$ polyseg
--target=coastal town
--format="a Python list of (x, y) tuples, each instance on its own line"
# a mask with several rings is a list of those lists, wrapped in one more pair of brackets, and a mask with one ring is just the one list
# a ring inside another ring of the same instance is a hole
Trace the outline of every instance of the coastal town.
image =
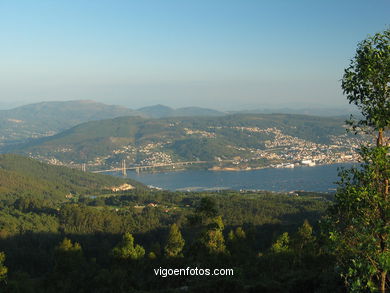
[[(360, 159), (356, 149), (362, 144), (369, 140), (369, 136), (355, 136), (346, 134), (329, 136), (329, 144), (317, 143), (290, 135), (275, 127), (266, 128), (229, 126), (224, 127), (218, 126), (203, 130), (184, 128), (185, 136), (197, 139), (207, 139), (212, 140), (217, 138), (219, 131), (227, 130), (240, 132), (248, 136), (260, 134), (270, 138), (258, 143), (260, 147), (245, 147), (234, 145), (227, 145), (235, 154), (231, 156), (223, 155), (216, 155), (213, 160), (205, 161), (196, 157), (191, 160), (181, 158), (168, 147), (172, 142), (171, 138), (164, 138), (157, 142), (149, 142), (139, 145), (129, 144), (116, 149), (106, 156), (100, 156), (81, 164), (77, 162), (64, 162), (53, 156), (51, 157), (29, 154), (33, 157), (54, 165), (63, 165), (84, 170), (102, 170), (119, 169), (124, 167), (138, 171), (157, 171), (162, 170), (167, 171), (184, 169), (189, 167), (216, 170), (248, 170), (266, 168), (294, 168), (298, 166), (309, 166), (356, 162)], [(72, 152), (72, 148), (64, 146), (57, 149), (58, 152)]]

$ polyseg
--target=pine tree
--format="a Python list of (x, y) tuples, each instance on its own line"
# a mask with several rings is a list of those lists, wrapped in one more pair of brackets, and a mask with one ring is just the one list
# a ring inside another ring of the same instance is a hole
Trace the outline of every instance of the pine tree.
[(311, 250), (313, 247), (314, 243), (316, 239), (314, 235), (313, 234), (313, 229), (309, 222), (305, 219), (302, 225), (298, 230), (294, 237), (293, 244), (294, 248), (299, 252), (301, 252), (306, 249), (307, 250)]
[(202, 237), (201, 241), (209, 254), (223, 254), (227, 253), (227, 251), (223, 234), (224, 225), (221, 216), (219, 216), (214, 218), (212, 222), (208, 225), (208, 230), (206, 230)]
[(131, 233), (125, 233), (123, 236), (122, 240), (117, 246), (113, 248), (112, 253), (112, 255), (116, 258), (125, 260), (129, 259), (134, 260), (142, 258), (145, 254), (145, 249), (141, 246), (137, 244), (136, 246), (134, 243), (134, 238)]
[(175, 257), (182, 256), (182, 251), (185, 244), (185, 240), (184, 240), (178, 227), (176, 224), (172, 224), (169, 233), (167, 243), (164, 249), (166, 257)]

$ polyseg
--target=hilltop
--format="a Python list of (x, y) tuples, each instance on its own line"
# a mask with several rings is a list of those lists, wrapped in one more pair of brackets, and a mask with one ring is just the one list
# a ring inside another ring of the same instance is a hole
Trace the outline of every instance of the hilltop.
[(130, 109), (124, 107), (108, 105), (87, 100), (82, 100), (78, 101), (54, 102), (45, 102), (27, 105), (8, 110), (4, 110), (0, 111), (0, 144), (5, 143), (9, 144), (12, 143), (22, 142), (28, 139), (52, 135), (84, 122), (95, 120), (106, 119), (124, 116), (142, 116), (142, 114)]
[(53, 135), (82, 123), (99, 120), (110, 119), (123, 116), (137, 116), (147, 118), (153, 118), (183, 116), (220, 116), (226, 114), (209, 108), (190, 107), (175, 109), (161, 105), (146, 107), (136, 110), (121, 106), (112, 105), (108, 105), (89, 100), (76, 100), (74, 101), (44, 102), (27, 105), (8, 110), (0, 110), (0, 147), (12, 145), (30, 140), (36, 138), (44, 137)]

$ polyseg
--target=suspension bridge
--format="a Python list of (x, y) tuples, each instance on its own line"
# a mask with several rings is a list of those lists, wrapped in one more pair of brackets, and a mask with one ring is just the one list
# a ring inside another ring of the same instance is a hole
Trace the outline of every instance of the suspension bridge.
[[(135, 170), (138, 174), (142, 171), (149, 170), (154, 168), (165, 167), (176, 167), (189, 165), (196, 164), (201, 164), (210, 163), (210, 161), (188, 161), (182, 162), (166, 163), (162, 163), (150, 165), (130, 166), (126, 166), (126, 164), (125, 160), (123, 160), (120, 167), (104, 170), (90, 171), (93, 173), (120, 172), (119, 171), (125, 176), (127, 175), (127, 170)], [(81, 170), (86, 171), (86, 167), (84, 163)]]

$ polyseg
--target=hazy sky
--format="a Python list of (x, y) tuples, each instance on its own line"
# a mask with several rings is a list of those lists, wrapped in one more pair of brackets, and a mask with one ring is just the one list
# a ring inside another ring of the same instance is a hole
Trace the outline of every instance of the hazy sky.
[(344, 69), (354, 55), (357, 43), (369, 35), (382, 30), (390, 26), (390, 0), (359, 1), (355, 0), (300, 1), (222, 0), (146, 0), (128, 1), (110, 0), (105, 1), (93, 0), (34, 1), (0, 0), (0, 108), (34, 102), (56, 100), (90, 99), (111, 104), (119, 104), (135, 108), (159, 103), (175, 107), (194, 105), (226, 110), (283, 105), (293, 106), (316, 105), (332, 106), (346, 104), (340, 89), (340, 80)]

